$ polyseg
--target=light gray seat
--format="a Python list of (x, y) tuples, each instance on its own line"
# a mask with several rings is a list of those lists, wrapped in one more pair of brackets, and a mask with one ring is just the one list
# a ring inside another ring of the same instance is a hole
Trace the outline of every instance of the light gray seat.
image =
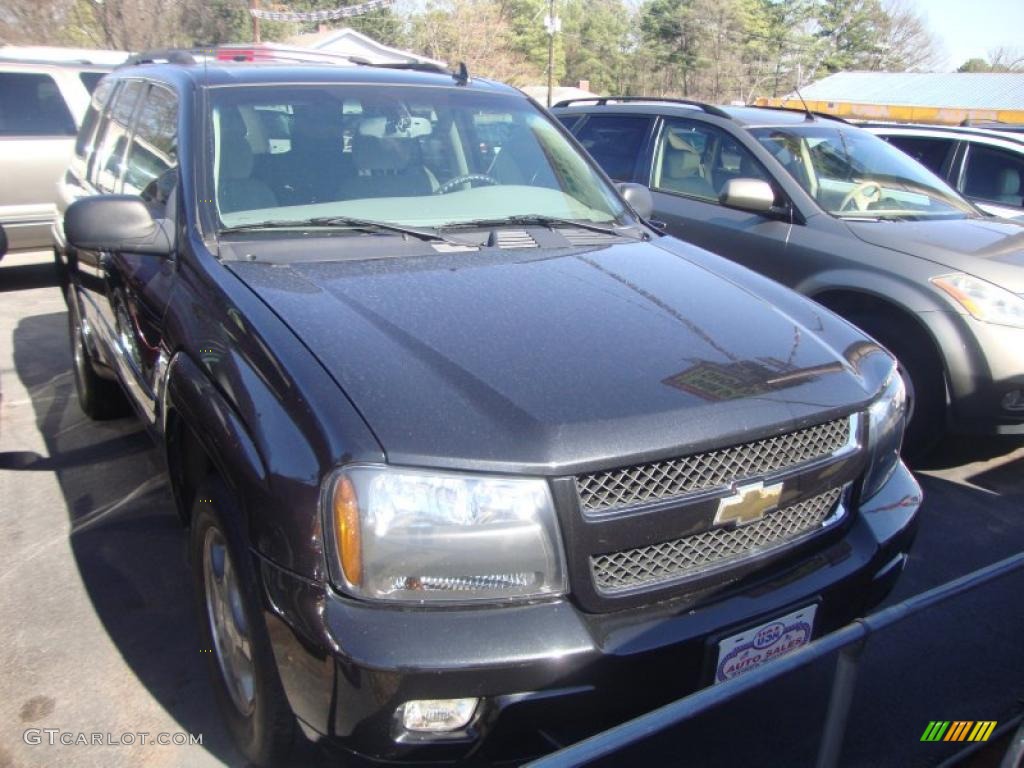
[(700, 154), (689, 141), (669, 131), (664, 148), (664, 156), (662, 164), (661, 187), (668, 190), (710, 199), (717, 198), (712, 184), (704, 177)]
[(1015, 206), (1020, 206), (1024, 205), (1024, 196), (1021, 195), (1021, 180), (1019, 171), (1013, 168), (1002, 168), (997, 175), (997, 192), (996, 199), (1000, 202)]
[(358, 134), (353, 138), (352, 151), (356, 174), (344, 179), (341, 188), (342, 196), (352, 199), (374, 197), (421, 196), (432, 194), (438, 187), (437, 180), (419, 160), (419, 148), (415, 139), (403, 137), (379, 137), (370, 135)]
[(253, 153), (247, 139), (243, 121), (237, 113), (225, 113), (222, 120), (222, 125), (217, 196), (220, 212), (225, 213), (276, 207), (278, 202), (271, 189), (265, 182), (252, 177), (254, 161)]

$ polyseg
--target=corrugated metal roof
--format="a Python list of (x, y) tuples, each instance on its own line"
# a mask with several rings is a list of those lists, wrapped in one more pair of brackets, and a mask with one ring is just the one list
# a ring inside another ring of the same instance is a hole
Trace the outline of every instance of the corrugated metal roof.
[[(842, 72), (824, 78), (801, 89), (801, 94), (809, 101), (825, 101), (973, 109), (1024, 110), (1024, 73), (914, 73), (860, 72)], [(797, 98), (795, 93), (788, 98)]]

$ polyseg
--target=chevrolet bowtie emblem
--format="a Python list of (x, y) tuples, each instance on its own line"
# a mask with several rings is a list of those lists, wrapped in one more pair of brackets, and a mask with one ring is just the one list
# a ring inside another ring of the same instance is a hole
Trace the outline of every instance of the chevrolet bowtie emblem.
[(748, 524), (759, 520), (767, 513), (776, 509), (782, 494), (783, 483), (781, 482), (768, 486), (759, 481), (754, 483), (736, 487), (732, 495), (721, 499), (714, 520), (714, 526), (723, 526), (733, 522), (738, 526)]

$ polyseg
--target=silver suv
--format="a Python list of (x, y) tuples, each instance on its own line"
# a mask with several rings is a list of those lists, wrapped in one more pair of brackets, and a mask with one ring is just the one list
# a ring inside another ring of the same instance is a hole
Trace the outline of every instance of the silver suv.
[(89, 105), (90, 94), (109, 68), (88, 64), (11, 61), (0, 59), (0, 174), (5, 182), (0, 187), (0, 223), (6, 231), (9, 254), (52, 248), (51, 228), (56, 214), (57, 185), (71, 158), (78, 128)]

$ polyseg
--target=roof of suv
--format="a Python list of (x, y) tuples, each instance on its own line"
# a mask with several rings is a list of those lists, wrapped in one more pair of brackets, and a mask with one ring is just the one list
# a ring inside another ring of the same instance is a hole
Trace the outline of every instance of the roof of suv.
[[(808, 121), (807, 112), (796, 110), (741, 106), (717, 106), (680, 100), (632, 97), (620, 100), (613, 97), (595, 99), (580, 99), (554, 105), (554, 109), (578, 109), (583, 112), (596, 107), (603, 111), (651, 114), (684, 114), (688, 116), (704, 116), (710, 119), (728, 120), (741, 127), (776, 126), (801, 124)], [(840, 118), (814, 112), (814, 118), (844, 123)]]
[[(125, 65), (114, 71), (121, 76), (144, 76), (182, 84), (187, 80), (199, 87), (254, 84), (334, 83), (338, 82), (422, 86), (460, 85), (456, 74), (440, 71), (398, 68), (385, 65), (257, 61), (227, 62), (218, 60), (187, 63), (157, 62)], [(521, 93), (515, 88), (482, 78), (472, 78), (462, 87), (514, 94)]]
[(860, 124), (861, 127), (875, 131), (923, 132), (949, 134), (950, 136), (969, 137), (973, 136), (1005, 140), (1024, 145), (1024, 135), (1019, 126), (1014, 126), (1005, 130), (968, 126), (954, 126), (912, 123), (896, 123), (866, 122)]

